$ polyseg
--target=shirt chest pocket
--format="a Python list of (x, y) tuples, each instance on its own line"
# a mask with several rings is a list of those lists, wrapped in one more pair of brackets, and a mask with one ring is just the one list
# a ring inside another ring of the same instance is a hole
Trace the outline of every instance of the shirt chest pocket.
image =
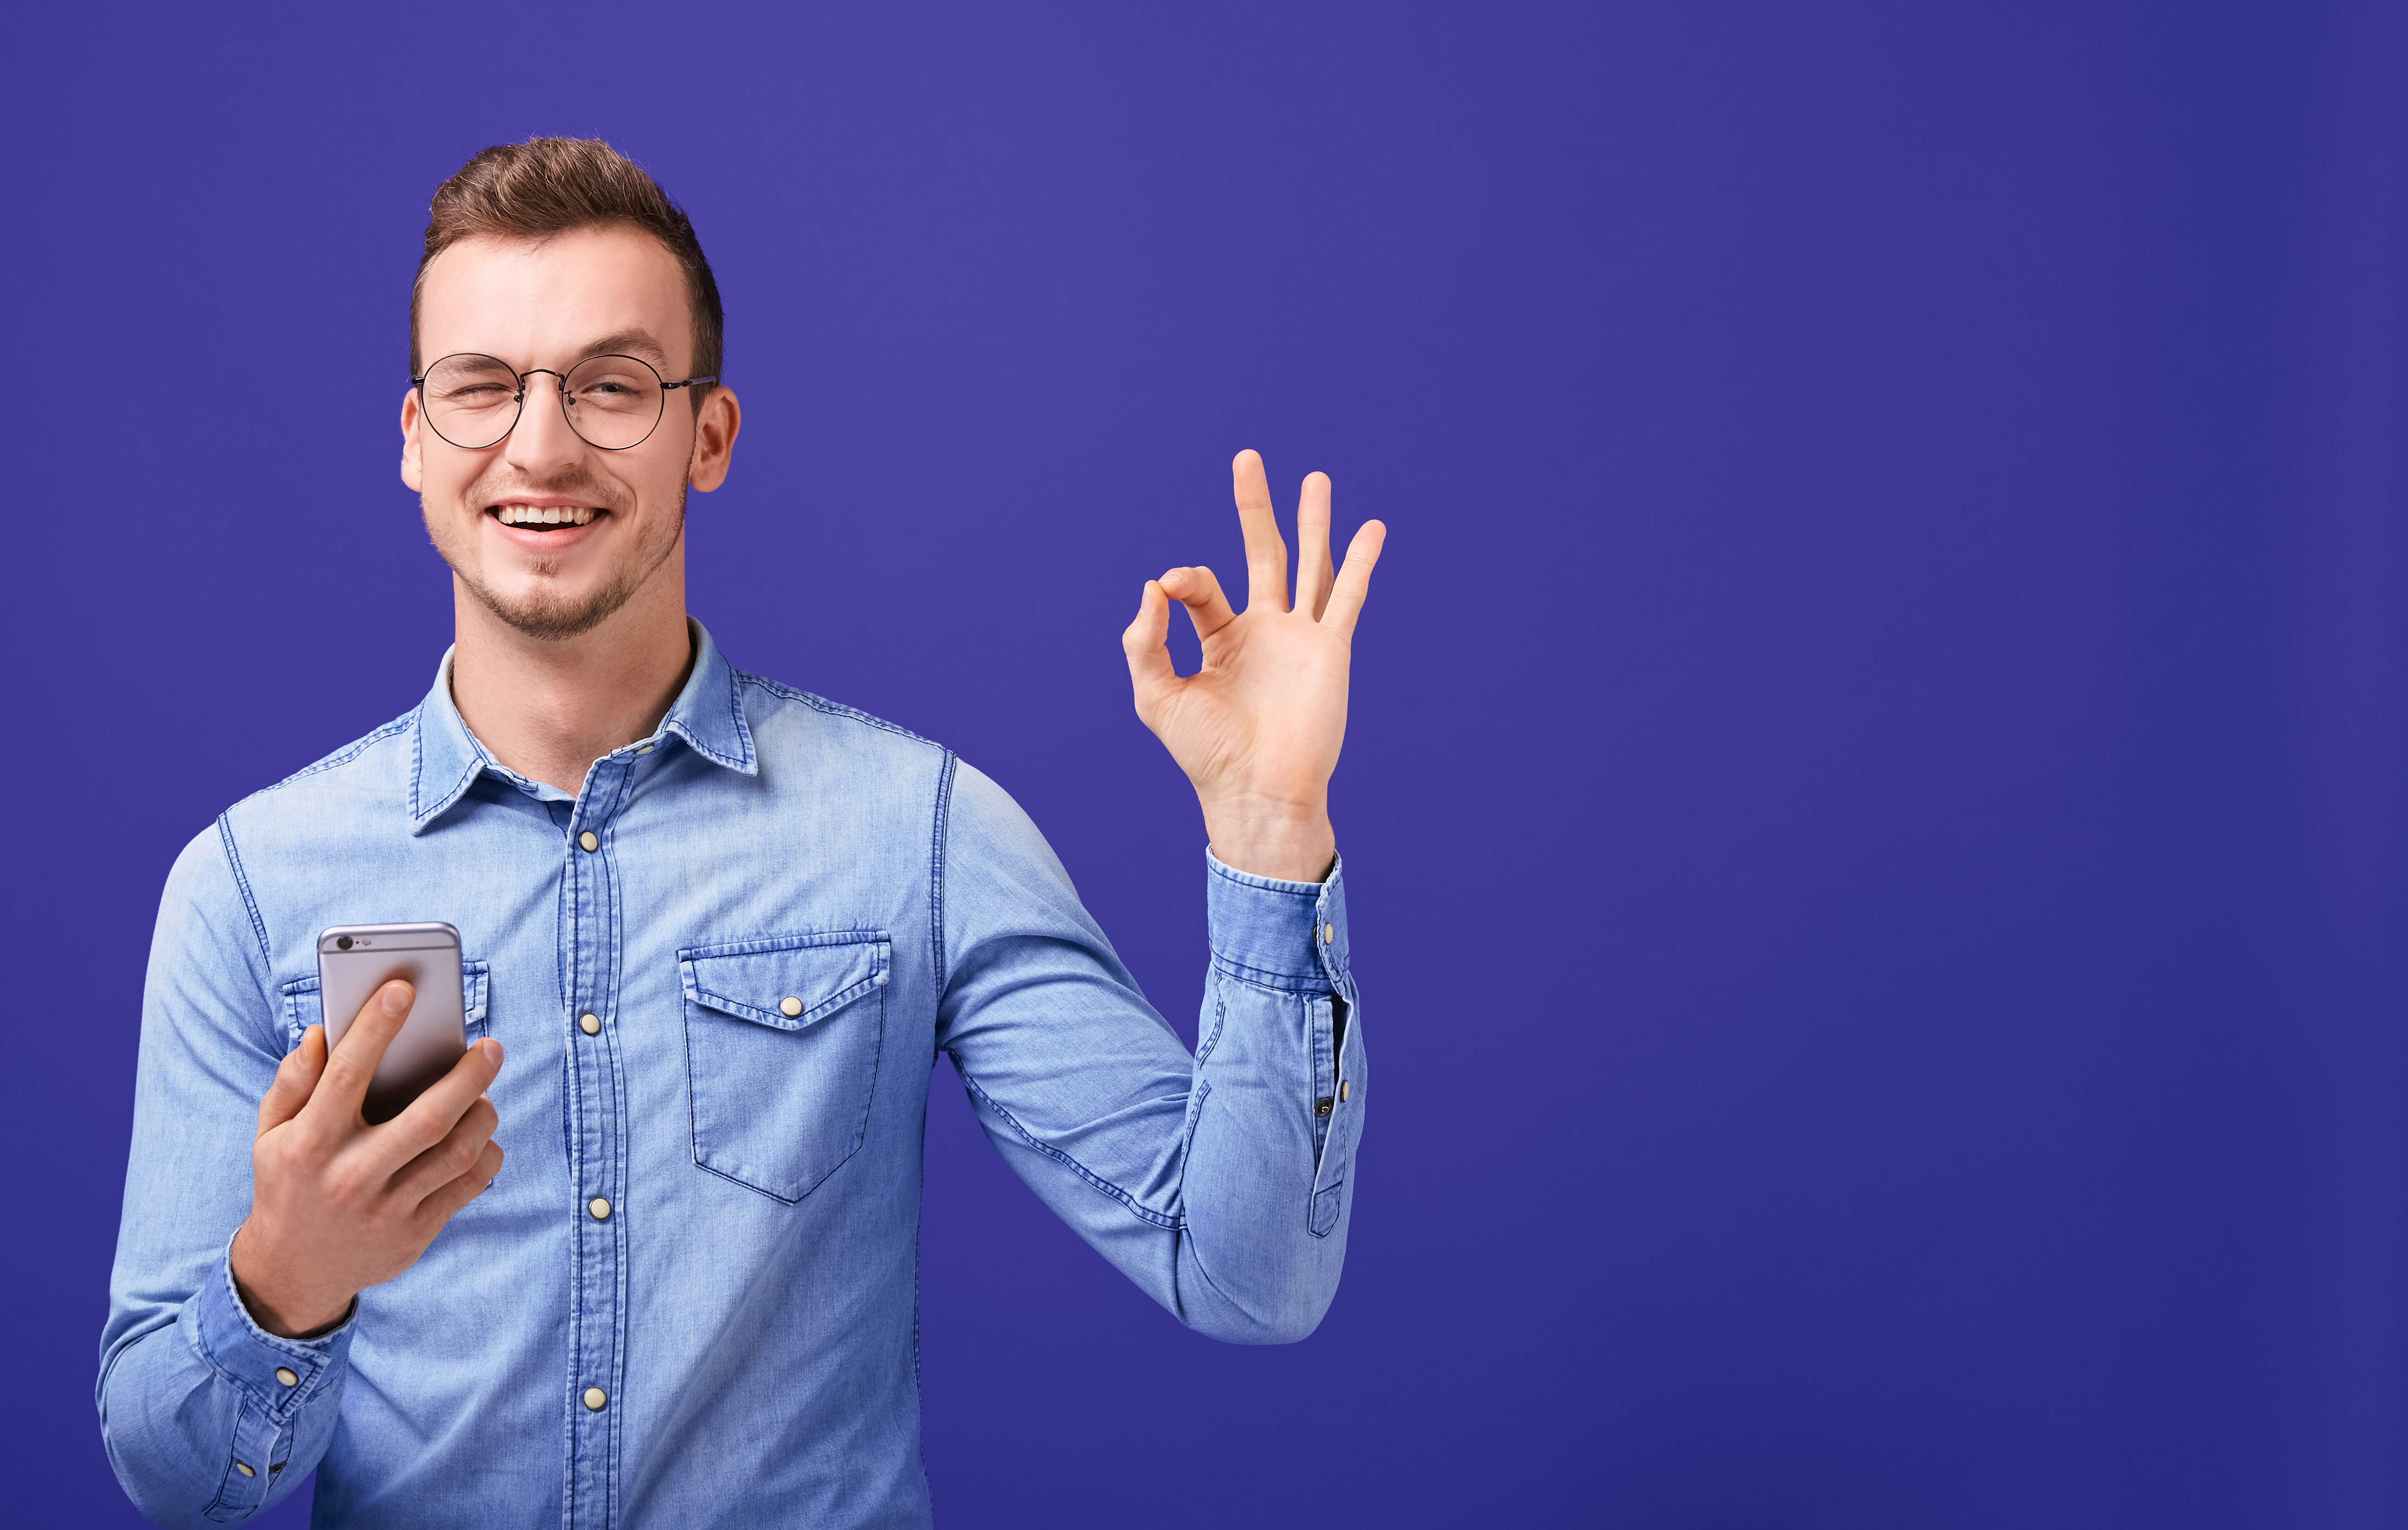
[(680, 950), (695, 1160), (698, 1166), (790, 1205), (807, 1195), (858, 1150), (865, 1137), (880, 1061), (891, 945), (883, 931), (851, 931), (769, 938)]

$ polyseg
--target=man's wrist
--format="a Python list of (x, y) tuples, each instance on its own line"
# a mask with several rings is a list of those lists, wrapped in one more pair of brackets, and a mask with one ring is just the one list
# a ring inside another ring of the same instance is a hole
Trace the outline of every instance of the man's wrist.
[(1202, 802), (1211, 852), (1227, 867), (1254, 875), (1294, 882), (1317, 883), (1326, 878), (1336, 859), (1335, 831), (1324, 804), (1296, 804), (1252, 798)]
[(254, 1264), (246, 1275), (245, 1241), (252, 1230), (248, 1220), (236, 1234), (231, 1255), (231, 1270), (236, 1292), (253, 1321), (269, 1334), (294, 1340), (312, 1340), (341, 1325), (351, 1316), (356, 1301), (356, 1292), (344, 1294), (331, 1305), (323, 1294), (315, 1300), (304, 1299), (296, 1303), (283, 1293), (261, 1288), (251, 1277), (259, 1273)]

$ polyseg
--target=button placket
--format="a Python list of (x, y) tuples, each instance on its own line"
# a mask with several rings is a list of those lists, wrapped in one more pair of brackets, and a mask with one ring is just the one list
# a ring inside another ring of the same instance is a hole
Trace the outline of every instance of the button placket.
[(624, 1220), (611, 1214), (624, 1171), (624, 1086), (614, 1030), (606, 1029), (602, 1018), (616, 1013), (622, 948), (614, 820), (636, 764), (631, 758), (596, 761), (575, 808), (562, 888), (562, 970), (572, 1029), (566, 1060), (570, 1108), (566, 1124), (571, 1180), (577, 1194), (571, 1246), (568, 1508), (571, 1523), (605, 1525), (614, 1523), (618, 1411), (606, 1406), (620, 1386), (626, 1291)]

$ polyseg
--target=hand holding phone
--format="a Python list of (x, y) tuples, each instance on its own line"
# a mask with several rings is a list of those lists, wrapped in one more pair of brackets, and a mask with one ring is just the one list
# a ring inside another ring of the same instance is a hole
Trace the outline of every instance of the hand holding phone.
[(396, 1277), (414, 1263), (453, 1214), (489, 1186), (503, 1162), (503, 1150), (492, 1138), (499, 1118), (484, 1092), (498, 1073), (503, 1056), (499, 1042), (483, 1038), (386, 1122), (368, 1121), (364, 1109), (392, 1044), (413, 1018), (416, 995), (407, 980), (381, 981), (345, 1023), (339, 1044), (329, 1046), (326, 1026), (312, 1026), (282, 1063), (261, 1103), (253, 1152), (254, 1188), (251, 1212), (236, 1234), (232, 1252), (236, 1286), (255, 1321), (270, 1332), (301, 1338), (342, 1322), (359, 1291)]

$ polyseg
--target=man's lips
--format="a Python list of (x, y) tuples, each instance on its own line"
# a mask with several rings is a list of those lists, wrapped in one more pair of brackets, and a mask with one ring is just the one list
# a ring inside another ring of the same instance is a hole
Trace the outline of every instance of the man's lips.
[(488, 509), (502, 524), (524, 526), (586, 525), (602, 512), (594, 507), (576, 504), (541, 505), (520, 503), (504, 503)]

